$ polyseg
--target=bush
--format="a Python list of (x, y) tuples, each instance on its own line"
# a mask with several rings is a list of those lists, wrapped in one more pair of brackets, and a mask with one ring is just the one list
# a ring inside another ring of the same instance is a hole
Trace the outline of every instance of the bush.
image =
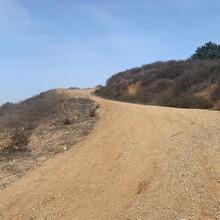
[[(177, 61), (159, 62), (124, 71), (114, 75), (107, 80), (106, 86), (96, 90), (95, 94), (105, 98), (122, 101), (138, 103), (147, 103), (157, 105), (162, 105), (174, 107), (193, 108), (208, 108), (208, 106), (212, 107), (212, 102), (220, 99), (219, 90), (214, 91), (212, 97), (210, 96), (209, 100), (197, 96), (197, 93), (203, 91), (213, 85), (217, 84), (220, 80), (220, 59), (213, 59), (215, 60), (206, 59), (202, 60), (198, 59), (189, 59), (184, 61)], [(129, 95), (129, 88), (137, 83), (140, 85), (135, 94)]]
[(66, 125), (70, 125), (72, 123), (70, 119), (69, 118), (65, 118), (63, 121), (63, 124)]
[(213, 107), (213, 104), (208, 100), (202, 97), (198, 96), (189, 93), (185, 93), (187, 94), (184, 94), (179, 97), (171, 97), (173, 96), (162, 97), (164, 98), (160, 100), (160, 104), (164, 106), (176, 107), (181, 108), (193, 108), (204, 109), (208, 109)]
[(220, 100), (220, 83), (216, 88), (211, 95), (211, 99), (214, 101)]
[(79, 90), (81, 88), (77, 87), (70, 87), (69, 89), (75, 90)]
[(95, 87), (96, 88), (98, 89), (104, 87), (100, 84)]
[(216, 44), (212, 42), (208, 42), (202, 46), (197, 48), (195, 52), (191, 57), (191, 59), (217, 59), (215, 58), (219, 59), (220, 57), (220, 45)]
[(189, 89), (191, 85), (190, 76), (185, 74), (184, 74), (175, 81), (174, 88), (175, 95), (178, 96), (183, 93), (187, 91)]
[(9, 152), (23, 151), (27, 151), (27, 147), (30, 141), (30, 132), (28, 131), (26, 131), (22, 128), (19, 129), (17, 128), (13, 130), (10, 136), (10, 138), (9, 143), (2, 149)]
[(155, 83), (150, 86), (149, 85), (148, 91), (152, 93), (160, 93), (165, 91), (170, 87), (168, 86), (172, 86), (172, 82), (171, 84), (170, 81), (167, 79), (159, 79), (159, 80), (155, 82)]
[(96, 115), (96, 109), (98, 108), (94, 107), (90, 109), (89, 114), (90, 117), (95, 117)]

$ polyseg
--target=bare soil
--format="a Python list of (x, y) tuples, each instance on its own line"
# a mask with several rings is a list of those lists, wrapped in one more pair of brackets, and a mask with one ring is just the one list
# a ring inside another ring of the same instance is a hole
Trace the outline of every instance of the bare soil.
[[(205, 110), (190, 110), (138, 105), (111, 101), (91, 96), (100, 106), (98, 114), (100, 118), (90, 134), (73, 148), (45, 162), (43, 166), (30, 171), (18, 181), (8, 187), (0, 193), (0, 219), (93, 219), (97, 220), (110, 219), (116, 219), (131, 220), (135, 219), (158, 220), (184, 220), (216, 220), (220, 218), (220, 112)], [(77, 93), (85, 95), (90, 91), (62, 91), (75, 98)]]

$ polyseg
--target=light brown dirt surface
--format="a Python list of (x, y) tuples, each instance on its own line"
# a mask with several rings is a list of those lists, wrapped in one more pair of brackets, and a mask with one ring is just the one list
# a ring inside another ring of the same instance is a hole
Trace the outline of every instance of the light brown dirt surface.
[[(220, 112), (203, 110), (191, 110), (167, 108), (123, 103), (106, 100), (96, 97), (91, 97), (100, 104), (98, 112), (100, 118), (91, 134), (74, 148), (47, 161), (45, 165), (29, 172), (21, 179), (1, 192), (0, 193), (0, 219), (86, 219), (90, 220), (119, 219), (127, 220), (140, 219), (158, 220), (165, 219), (169, 220), (176, 219), (199, 220), (220, 219)], [(75, 96), (77, 92), (85, 94), (90, 91), (72, 91), (68, 90), (67, 93)]]

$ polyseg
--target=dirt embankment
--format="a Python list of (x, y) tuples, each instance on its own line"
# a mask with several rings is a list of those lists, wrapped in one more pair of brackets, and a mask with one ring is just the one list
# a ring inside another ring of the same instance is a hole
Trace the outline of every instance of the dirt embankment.
[[(151, 219), (155, 220), (166, 219), (180, 219), (207, 220), (220, 218), (220, 121), (219, 112), (213, 111), (176, 109), (123, 103), (105, 100), (97, 97), (91, 97), (100, 104), (99, 115), (100, 119), (91, 134), (74, 148), (46, 162), (45, 166), (29, 172), (21, 179), (0, 193), (0, 218), (5, 219), (122, 219)], [(69, 95), (74, 91), (68, 91)]]

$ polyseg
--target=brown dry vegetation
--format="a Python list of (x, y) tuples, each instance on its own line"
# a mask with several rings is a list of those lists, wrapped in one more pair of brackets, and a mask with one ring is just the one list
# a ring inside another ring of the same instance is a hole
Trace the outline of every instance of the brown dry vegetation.
[(96, 106), (95, 102), (90, 100), (85, 96), (68, 96), (68, 93), (63, 90), (50, 90), (27, 100), (17, 104), (7, 103), (0, 108), (0, 159), (0, 190), (4, 189), (9, 184), (21, 177), (27, 170), (40, 165), (49, 158), (53, 157), (57, 153), (65, 151), (72, 147), (91, 131), (95, 122), (98, 118), (96, 117), (91, 117), (90, 112), (93, 111), (95, 116), (95, 110)]
[[(96, 94), (106, 98), (124, 101), (157, 105), (174, 107), (189, 108), (201, 108), (208, 109), (212, 108), (219, 109), (220, 92), (220, 59), (214, 60), (192, 60), (180, 61), (158, 62), (140, 67), (141, 68), (134, 68), (117, 74), (108, 79), (105, 87), (100, 88), (96, 92)], [(204, 96), (203, 92), (211, 87), (216, 89), (209, 90), (210, 92)]]

